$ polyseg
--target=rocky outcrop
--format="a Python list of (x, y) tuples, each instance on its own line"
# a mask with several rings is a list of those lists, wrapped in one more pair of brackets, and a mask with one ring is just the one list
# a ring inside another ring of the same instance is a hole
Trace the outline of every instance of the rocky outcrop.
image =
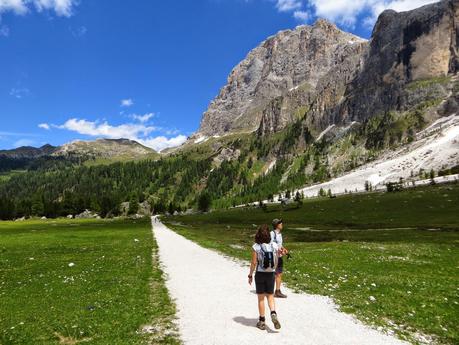
[(329, 125), (330, 119), (322, 115), (328, 113), (332, 116), (334, 112), (344, 99), (347, 87), (357, 74), (363, 60), (363, 56), (368, 46), (367, 42), (363, 41), (351, 44), (343, 47), (339, 54), (340, 58), (330, 70), (321, 77), (314, 88), (305, 89), (301, 86), (276, 99), (272, 100), (262, 112), (262, 116), (258, 130), (258, 135), (263, 135), (282, 130), (289, 124), (298, 120), (304, 121), (306, 126), (318, 133), (325, 127)]
[(250, 131), (257, 129), (263, 116), (274, 110), (278, 115), (276, 127), (280, 127), (291, 121), (292, 115), (274, 108), (280, 104), (271, 104), (272, 100), (300, 89), (302, 94), (297, 93), (300, 97), (314, 91), (320, 85), (322, 78), (346, 58), (349, 53), (354, 54), (354, 49), (347, 49), (355, 44), (361, 45), (365, 40), (348, 33), (343, 32), (334, 25), (324, 20), (318, 20), (314, 26), (300, 26), (295, 29), (283, 31), (269, 38), (251, 52), (230, 74), (227, 85), (223, 87), (217, 98), (213, 100), (203, 117), (199, 131), (195, 136), (202, 136), (221, 135), (229, 132)]
[[(209, 136), (237, 132), (258, 130), (259, 136), (279, 131), (295, 121), (303, 121), (305, 126), (316, 136), (332, 124), (345, 126), (352, 122), (362, 122), (371, 117), (390, 111), (404, 111), (426, 101), (447, 99), (451, 91), (437, 83), (423, 83), (419, 89), (415, 81), (433, 80), (457, 73), (459, 66), (458, 48), (459, 38), (459, 0), (445, 0), (410, 11), (401, 13), (390, 10), (383, 12), (378, 19), (369, 42), (341, 31), (325, 20), (318, 20), (314, 26), (301, 26), (294, 30), (283, 31), (265, 41), (255, 49), (232, 72), (226, 85), (204, 115), (197, 135)], [(457, 108), (457, 102), (448, 99), (446, 114)]]
[[(336, 120), (344, 121), (353, 120), (361, 121), (375, 115), (391, 110), (403, 110), (408, 107), (428, 96), (423, 94), (411, 95), (412, 101), (407, 103), (406, 85), (417, 80), (424, 80), (446, 76), (450, 73), (456, 73), (459, 67), (457, 53), (459, 38), (457, 23), (459, 19), (459, 0), (446, 0), (408, 12), (398, 13), (392, 10), (387, 10), (381, 14), (374, 28), (369, 48), (362, 69), (347, 89), (345, 101), (340, 109)], [(435, 97), (447, 96), (443, 94)]]

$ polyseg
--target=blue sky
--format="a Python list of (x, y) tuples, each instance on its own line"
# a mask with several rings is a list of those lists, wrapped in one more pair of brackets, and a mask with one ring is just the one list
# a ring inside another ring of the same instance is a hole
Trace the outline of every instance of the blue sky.
[(158, 150), (181, 143), (198, 128), (201, 117), (211, 99), (217, 95), (232, 68), (253, 48), (266, 38), (280, 30), (306, 23), (311, 24), (319, 17), (326, 17), (345, 30), (366, 38), (370, 37), (372, 24), (379, 13), (386, 8), (405, 10), (436, 1), (430, 0), (186, 0), (175, 1), (142, 0), (0, 0), (0, 149), (8, 149), (24, 145), (40, 146), (46, 143), (57, 145), (77, 139), (113, 138), (126, 137), (137, 140)]

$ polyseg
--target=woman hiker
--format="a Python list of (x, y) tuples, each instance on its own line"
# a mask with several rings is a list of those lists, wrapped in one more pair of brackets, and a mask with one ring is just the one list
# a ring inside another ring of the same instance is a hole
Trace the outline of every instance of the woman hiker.
[(276, 286), (274, 297), (279, 298), (287, 298), (287, 296), (281, 292), (281, 287), (283, 271), (283, 256), (289, 253), (287, 249), (283, 245), (282, 231), (283, 229), (283, 219), (275, 219), (272, 221), (273, 231), (270, 232), (271, 237), (271, 241), (278, 245), (279, 253), (278, 265), (277, 265), (275, 278)]
[(252, 257), (248, 279), (250, 285), (252, 284), (253, 278), (253, 273), (256, 272), (255, 277), (256, 292), (258, 298), (259, 320), (257, 324), (257, 327), (262, 330), (266, 330), (265, 317), (265, 298), (267, 299), (272, 321), (276, 330), (281, 328), (275, 309), (274, 293), (275, 279), (275, 274), (278, 258), (278, 251), (279, 249), (276, 243), (272, 243), (268, 224), (259, 227), (255, 237), (255, 243), (253, 246)]

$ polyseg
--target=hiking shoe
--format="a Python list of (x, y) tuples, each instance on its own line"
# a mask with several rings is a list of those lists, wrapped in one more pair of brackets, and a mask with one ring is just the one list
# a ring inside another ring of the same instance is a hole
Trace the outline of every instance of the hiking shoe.
[(266, 325), (264, 321), (258, 321), (256, 326), (261, 330), (266, 330)]
[(275, 329), (280, 329), (281, 327), (280, 323), (278, 319), (277, 314), (273, 313), (272, 315), (271, 313), (271, 319), (274, 325)]
[(274, 293), (274, 297), (279, 298), (287, 298), (287, 295), (283, 294), (280, 290), (276, 290), (275, 295)]

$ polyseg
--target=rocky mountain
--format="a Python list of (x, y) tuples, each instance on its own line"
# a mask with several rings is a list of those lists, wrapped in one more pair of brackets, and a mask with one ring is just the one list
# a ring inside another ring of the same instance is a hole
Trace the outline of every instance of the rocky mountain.
[(59, 158), (106, 159), (137, 159), (157, 156), (157, 154), (154, 150), (144, 146), (135, 141), (126, 139), (99, 139), (94, 141), (76, 141), (57, 147), (48, 144), (39, 148), (31, 147), (21, 147), (11, 150), (4, 150), (0, 151), (0, 156), (15, 159), (33, 159), (45, 157)]
[(51, 145), (47, 144), (38, 148), (27, 146), (20, 147), (12, 150), (0, 150), (0, 156), (5, 156), (11, 158), (21, 159), (26, 158), (32, 159), (44, 156), (48, 156), (54, 153), (57, 148)]
[[(219, 94), (212, 102), (203, 117), (200, 128), (195, 137), (203, 136), (220, 135), (237, 131), (251, 131), (258, 128), (263, 113), (274, 107), (280, 107), (279, 103), (271, 103), (271, 100), (276, 99), (289, 93), (302, 94), (305, 98), (321, 86), (322, 80), (333, 68), (349, 59), (358, 62), (354, 57), (359, 55), (363, 48), (367, 45), (366, 41), (351, 34), (340, 31), (336, 26), (320, 18), (313, 26), (300, 26), (293, 30), (285, 30), (269, 38), (248, 54), (245, 60), (236, 66), (229, 76), (227, 85), (223, 87)], [(287, 118), (279, 117), (278, 122), (289, 122), (293, 116), (288, 114)]]
[(94, 141), (76, 141), (65, 144), (57, 148), (53, 154), (54, 156), (73, 157), (78, 156), (96, 158), (103, 158), (107, 159), (120, 158), (133, 159), (144, 158), (150, 155), (156, 155), (155, 151), (135, 141), (127, 139), (99, 139)]
[(279, 131), (300, 119), (314, 136), (318, 137), (323, 130), (333, 125), (347, 126), (354, 122), (362, 123), (373, 117), (392, 111), (407, 111), (420, 104), (434, 100), (446, 101), (438, 116), (447, 115), (457, 110), (457, 102), (443, 78), (456, 73), (459, 66), (457, 56), (459, 37), (457, 25), (459, 17), (459, 0), (444, 0), (408, 12), (398, 13), (392, 10), (385, 11), (379, 17), (369, 41), (341, 31), (334, 25), (324, 20), (319, 20), (312, 26), (301, 26), (293, 30), (283, 31), (269, 38), (256, 48), (231, 72), (228, 81), (203, 115), (201, 126), (192, 139), (199, 142), (204, 137), (218, 136), (234, 133), (258, 131), (261, 136)]

